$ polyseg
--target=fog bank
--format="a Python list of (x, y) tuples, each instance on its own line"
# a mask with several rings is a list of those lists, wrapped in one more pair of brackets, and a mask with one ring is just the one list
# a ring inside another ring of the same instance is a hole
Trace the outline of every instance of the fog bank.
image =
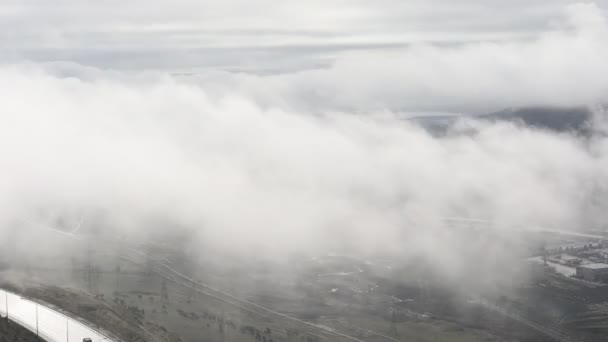
[[(63, 77), (33, 64), (0, 67), (0, 89), (4, 95), (0, 126), (0, 200), (5, 232), (10, 231), (12, 222), (62, 219), (73, 223), (85, 216), (85, 229), (127, 232), (185, 229), (199, 241), (242, 252), (255, 250), (275, 253), (298, 250), (330, 248), (336, 244), (361, 251), (402, 249), (405, 242), (420, 249), (450, 248), (450, 242), (442, 238), (444, 217), (473, 217), (498, 222), (504, 227), (544, 226), (571, 229), (584, 229), (606, 225), (606, 191), (608, 187), (608, 142), (602, 134), (589, 138), (526, 128), (514, 124), (478, 122), (464, 118), (446, 137), (434, 137), (418, 126), (386, 112), (362, 116), (328, 111), (321, 115), (258, 106), (254, 100), (240, 95), (210, 96), (203, 88), (159, 74), (132, 76), (101, 72), (90, 78)], [(599, 123), (605, 114), (598, 112)]]

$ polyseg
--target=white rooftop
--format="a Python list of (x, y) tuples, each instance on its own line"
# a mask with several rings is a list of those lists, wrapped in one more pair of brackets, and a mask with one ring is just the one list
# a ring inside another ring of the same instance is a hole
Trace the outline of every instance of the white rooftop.
[(591, 269), (608, 269), (608, 264), (602, 263), (592, 263), (588, 264), (580, 265), (579, 267)]

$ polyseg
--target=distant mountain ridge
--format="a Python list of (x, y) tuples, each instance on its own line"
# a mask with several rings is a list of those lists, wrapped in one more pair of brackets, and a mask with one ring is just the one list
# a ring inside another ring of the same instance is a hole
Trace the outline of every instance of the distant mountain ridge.
[(581, 133), (589, 133), (589, 123), (592, 118), (592, 113), (587, 107), (572, 107), (568, 108), (560, 107), (539, 107), (512, 108), (488, 114), (478, 116), (479, 118), (496, 121), (504, 120), (502, 121), (520, 122), (527, 126), (561, 132), (569, 131)]
[[(565, 107), (536, 106), (532, 107), (510, 108), (499, 111), (486, 114), (466, 116), (466, 117), (495, 122), (501, 121), (518, 123), (522, 125), (539, 129), (544, 129), (557, 132), (572, 132), (578, 135), (588, 136), (592, 133), (590, 124), (593, 114), (589, 108), (585, 107)], [(462, 116), (447, 116), (425, 116), (410, 118), (409, 120), (418, 124), (434, 135), (444, 135)]]

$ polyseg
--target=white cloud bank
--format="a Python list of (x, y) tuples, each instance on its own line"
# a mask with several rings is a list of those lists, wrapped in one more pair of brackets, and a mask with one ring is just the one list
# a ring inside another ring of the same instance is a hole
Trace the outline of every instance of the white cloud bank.
[(430, 238), (443, 217), (456, 216), (484, 217), (511, 225), (539, 225), (580, 229), (607, 222), (603, 208), (608, 187), (608, 142), (602, 137), (584, 141), (573, 136), (532, 130), (505, 124), (470, 123), (476, 133), (436, 138), (417, 127), (390, 116), (362, 116), (346, 114), (310, 115), (278, 109), (264, 109), (242, 96), (210, 96), (202, 88), (157, 75), (135, 77), (98, 75), (85, 80), (55, 76), (37, 65), (0, 67), (0, 91), (3, 95), (0, 119), (0, 201), (5, 221), (17, 220), (41, 211), (95, 215), (106, 214), (108, 227), (127, 231), (149, 229), (150, 222), (160, 221), (195, 229), (203, 240), (240, 249), (254, 243), (274, 250), (293, 250), (299, 247), (322, 246), (324, 241), (340, 242), (370, 251), (417, 237)]
[[(608, 79), (602, 76), (608, 73), (608, 22), (602, 10), (596, 4), (575, 4), (565, 8), (561, 19), (553, 23), (555, 28), (529, 40), (505, 42), (483, 42), (452, 46), (418, 45), (392, 51), (354, 52), (342, 54), (330, 68), (270, 76), (241, 75), (228, 88), (242, 87), (247, 94), (255, 93), (259, 101), (273, 104), (282, 103), (286, 106), (298, 106), (310, 109), (336, 108), (340, 110), (381, 110), (385, 109), (415, 111), (483, 113), (513, 106), (540, 105), (584, 105), (608, 102)], [(222, 79), (214, 78), (209, 83), (222, 83)]]
[(397, 111), (476, 111), (529, 104), (592, 105), (605, 102), (608, 88), (608, 52), (606, 19), (597, 5), (568, 6), (568, 22), (532, 41), (505, 43), (483, 43), (449, 47), (417, 46), (389, 53), (344, 55), (329, 69), (263, 77), (220, 73), (187, 80), (156, 73), (125, 74), (92, 68), (45, 66), (25, 63), (0, 66), (0, 211), (6, 233), (14, 223), (50, 212), (86, 216), (104, 223), (103, 228), (144, 232), (160, 222), (193, 230), (200, 241), (244, 252), (252, 245), (279, 252), (328, 247), (338, 243), (359, 251), (416, 249), (443, 261), (455, 259), (441, 226), (441, 217), (457, 216), (482, 217), (509, 225), (536, 225), (574, 229), (605, 226), (608, 188), (608, 140), (601, 136), (588, 139), (508, 125), (474, 122), (462, 123), (475, 133), (437, 138), (398, 118)]

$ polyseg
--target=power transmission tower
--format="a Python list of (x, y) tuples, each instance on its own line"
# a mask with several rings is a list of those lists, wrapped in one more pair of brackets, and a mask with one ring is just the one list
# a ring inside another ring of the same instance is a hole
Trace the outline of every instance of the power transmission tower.
[(116, 266), (115, 267), (115, 291), (113, 292), (118, 293), (119, 291), (119, 279), (121, 272), (120, 262), (117, 262)]
[(398, 336), (397, 324), (397, 320), (396, 311), (394, 307), (392, 308), (391, 309), (391, 319), (390, 334), (395, 335), (393, 336)]
[(99, 271), (93, 263), (93, 258), (94, 250), (90, 241), (87, 245), (85, 260), (86, 260), (84, 273), (85, 277), (85, 281), (87, 286), (88, 292), (96, 296), (98, 295), (98, 289)]
[(166, 281), (166, 279), (164, 278), (162, 278), (161, 291), (161, 299), (167, 302), (169, 301), (168, 292)]
[(160, 302), (162, 310), (163, 313), (167, 313), (167, 307), (169, 300), (168, 291), (167, 287), (166, 280), (163, 276), (161, 279), (161, 283)]
[(221, 338), (221, 342), (224, 342), (225, 340), (225, 329), (224, 324), (225, 320), (224, 315), (224, 311), (222, 308), (221, 314), (218, 320), (218, 325), (219, 331)]
[(193, 285), (189, 287), (187, 291), (188, 291), (187, 298), (187, 302), (190, 303), (195, 300), (196, 292), (196, 287)]
[(73, 279), (79, 279), (80, 275), (79, 272), (80, 266), (79, 268), (79, 263), (75, 257), (71, 257), (70, 259), (71, 267), (71, 274)]

